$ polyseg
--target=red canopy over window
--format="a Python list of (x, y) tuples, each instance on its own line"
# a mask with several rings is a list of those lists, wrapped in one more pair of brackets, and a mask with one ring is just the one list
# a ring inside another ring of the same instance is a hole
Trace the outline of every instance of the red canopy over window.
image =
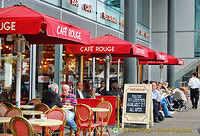
[(0, 36), (4, 36), (4, 37), (8, 34), (22, 34), (29, 43), (36, 44), (45, 44), (49, 43), (53, 44), (66, 43), (82, 43), (86, 44), (90, 43), (90, 32), (87, 31), (78, 27), (72, 25), (65, 22), (49, 16), (45, 14), (35, 11), (23, 5), (18, 5), (20, 6), (16, 6), (5, 8), (0, 8)]
[(161, 52), (162, 55), (166, 56), (166, 60), (164, 61), (149, 61), (139, 60), (139, 64), (143, 64), (156, 65), (161, 65), (159, 64), (168, 65), (184, 65), (184, 61), (175, 57), (165, 53)]
[(138, 47), (131, 43), (116, 37), (111, 35), (103, 35), (105, 36), (96, 37), (91, 39), (91, 41), (92, 43), (88, 45), (82, 45), (78, 46), (74, 45), (66, 46), (67, 53), (72, 54), (85, 55), (90, 54), (88, 55), (99, 57), (104, 56), (107, 54), (111, 54), (112, 56), (129, 57), (139, 57), (137, 56), (144, 57), (148, 57), (147, 50), (143, 48)]

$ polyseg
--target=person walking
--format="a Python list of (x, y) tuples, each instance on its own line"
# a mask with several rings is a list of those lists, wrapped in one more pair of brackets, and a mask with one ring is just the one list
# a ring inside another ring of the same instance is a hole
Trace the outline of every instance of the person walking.
[(189, 79), (188, 86), (190, 86), (190, 97), (192, 104), (192, 108), (193, 108), (197, 109), (198, 105), (199, 96), (199, 92), (200, 82), (198, 78), (197, 77), (197, 72), (193, 72), (192, 75), (193, 76)]

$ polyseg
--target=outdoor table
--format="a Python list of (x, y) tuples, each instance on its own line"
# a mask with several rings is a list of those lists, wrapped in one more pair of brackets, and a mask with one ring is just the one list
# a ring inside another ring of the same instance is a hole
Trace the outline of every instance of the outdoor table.
[(74, 106), (69, 106), (63, 105), (62, 109), (66, 110), (70, 110), (74, 109)]
[(6, 131), (6, 124), (4, 124), (10, 122), (10, 121), (12, 117), (0, 117), (0, 123), (3, 123), (4, 127), (4, 133), (8, 133)]
[(34, 126), (38, 126), (42, 127), (42, 136), (46, 135), (45, 134), (45, 127), (49, 127), (62, 125), (63, 123), (63, 121), (54, 119), (31, 119), (29, 120), (28, 120), (30, 124)]
[(36, 106), (33, 105), (20, 105), (20, 109), (32, 109)]
[[(110, 109), (102, 108), (91, 108), (94, 113), (94, 123), (96, 123), (96, 112), (108, 112), (109, 110)], [(94, 128), (94, 136), (96, 136), (96, 132)]]
[(27, 110), (22, 110), (23, 115), (40, 115), (44, 113), (41, 111)]

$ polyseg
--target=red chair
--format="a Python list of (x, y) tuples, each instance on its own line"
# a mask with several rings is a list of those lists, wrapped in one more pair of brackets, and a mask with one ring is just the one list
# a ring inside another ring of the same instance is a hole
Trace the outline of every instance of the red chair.
[(3, 117), (4, 117), (6, 112), (8, 111), (8, 107), (4, 104), (2, 103), (0, 106), (0, 116)]
[[(51, 108), (47, 107), (49, 106), (43, 103), (38, 103), (40, 104), (35, 105), (34, 110), (38, 111), (42, 111), (44, 113)], [(42, 134), (42, 127), (38, 126), (33, 126), (34, 132), (37, 133)], [(40, 115), (36, 115), (35, 117), (37, 118), (41, 118)]]
[[(35, 105), (34, 110), (37, 111), (42, 111), (44, 113), (48, 110), (50, 109), (49, 106), (43, 103), (38, 103), (40, 104)], [(36, 117), (36, 118), (40, 118), (40, 115), (39, 115), (37, 116)]]
[(4, 104), (9, 108), (15, 107), (12, 103), (8, 102), (4, 102), (3, 104)]
[(101, 124), (101, 136), (103, 136), (103, 128), (106, 127), (106, 132), (108, 132), (109, 136), (110, 136), (110, 133), (108, 128), (108, 124), (113, 108), (112, 110), (112, 106), (110, 102), (106, 101), (104, 101), (100, 102), (97, 106), (98, 108), (102, 108), (109, 109), (109, 111), (107, 112), (97, 112), (97, 122)]
[(51, 136), (55, 131), (61, 130), (59, 132), (59, 136), (64, 136), (64, 127), (66, 123), (67, 119), (67, 114), (63, 109), (59, 108), (54, 108), (52, 109), (51, 109), (45, 112), (46, 116), (47, 114), (47, 119), (55, 119), (63, 121), (63, 124), (59, 126), (49, 127), (46, 128), (46, 132), (49, 132)]
[(104, 101), (107, 101), (111, 103), (113, 110), (111, 114), (110, 119), (108, 123), (108, 125), (115, 125), (116, 109), (115, 111), (116, 107), (117, 103), (116, 104), (117, 101), (116, 96), (96, 96), (95, 95), (96, 99), (100, 99), (101, 101), (102, 97)]
[(40, 99), (36, 98), (32, 99), (28, 102), (33, 103), (37, 105), (37, 104), (41, 103)]
[[(18, 107), (12, 107), (14, 108), (10, 108), (5, 114), (5, 117), (9, 117), (22, 116), (23, 115), (21, 109), (17, 108)], [(10, 129), (10, 127), (9, 123), (6, 123), (6, 128), (9, 129)]]
[(12, 118), (10, 122), (11, 130), (11, 131), (14, 136), (34, 136), (34, 132), (32, 126), (28, 121), (28, 120), (21, 116), (16, 116)]
[(100, 135), (99, 131), (100, 123), (93, 123), (92, 121), (93, 115), (93, 111), (92, 113), (91, 107), (85, 104), (78, 104), (75, 109), (75, 113), (77, 118), (76, 122), (78, 130), (77, 128), (77, 131), (76, 136), (79, 136), (80, 131), (83, 131), (83, 135), (85, 136), (87, 131), (88, 133), (89, 131), (89, 136), (91, 136), (91, 133), (95, 128), (98, 134), (99, 135)]

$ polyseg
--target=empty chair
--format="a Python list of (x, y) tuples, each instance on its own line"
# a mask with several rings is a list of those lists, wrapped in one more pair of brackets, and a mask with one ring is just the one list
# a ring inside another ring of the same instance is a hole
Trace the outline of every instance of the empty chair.
[[(49, 106), (43, 103), (38, 103), (40, 104), (35, 105), (34, 110), (38, 111), (42, 111), (44, 113), (48, 110), (50, 109)], [(40, 115), (37, 115), (36, 118), (40, 118)]]
[(112, 111), (112, 106), (110, 102), (106, 101), (104, 101), (100, 102), (97, 106), (98, 108), (102, 108), (109, 109), (109, 111), (107, 112), (97, 112), (97, 122), (100, 123), (101, 129), (101, 135), (103, 136), (103, 128), (106, 127), (106, 132), (108, 132), (109, 136), (110, 136), (110, 133), (108, 129), (108, 124)]
[(66, 123), (67, 119), (67, 114), (63, 109), (59, 108), (52, 108), (45, 112), (46, 116), (47, 114), (47, 119), (55, 119), (63, 121), (63, 124), (59, 126), (48, 127), (47, 129), (49, 129), (45, 132), (50, 132), (50, 136), (51, 135), (56, 131), (59, 131), (59, 136), (64, 136), (64, 127)]
[(8, 107), (4, 104), (2, 103), (0, 106), (0, 116), (3, 117), (8, 110)]
[[(22, 116), (23, 115), (21, 109), (20, 109), (16, 107), (12, 107), (14, 108), (10, 108), (5, 114), (5, 117), (9, 117)], [(6, 128), (9, 129), (10, 129), (9, 123), (6, 123)]]
[(34, 132), (32, 126), (28, 121), (28, 120), (21, 116), (16, 116), (12, 118), (10, 122), (11, 130), (11, 131), (13, 135), (14, 136), (34, 136)]
[(32, 99), (28, 102), (30, 103), (34, 103), (36, 105), (42, 102), (40, 100), (39, 98), (35, 98), (33, 99)]
[(15, 107), (12, 103), (8, 102), (4, 102), (3, 104), (4, 104), (9, 108)]
[(97, 128), (101, 126), (99, 125), (101, 124), (92, 122), (93, 115), (93, 111), (92, 111), (90, 106), (83, 104), (78, 104), (75, 109), (76, 117), (77, 117), (76, 119), (77, 129), (78, 127), (77, 132), (77, 134), (75, 135), (79, 136), (80, 131), (83, 131), (83, 135), (85, 135), (87, 131), (88, 133), (89, 131), (89, 136), (91, 136), (91, 133), (95, 128), (97, 132), (99, 135), (99, 128)]

